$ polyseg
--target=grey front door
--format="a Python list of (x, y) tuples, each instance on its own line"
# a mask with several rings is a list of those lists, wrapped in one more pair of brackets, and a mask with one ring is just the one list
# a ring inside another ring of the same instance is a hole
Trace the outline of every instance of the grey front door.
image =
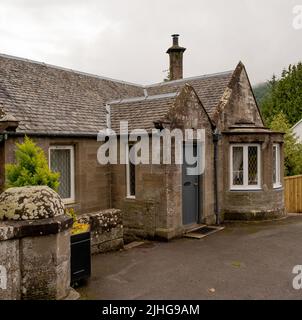
[[(188, 175), (188, 168), (194, 168), (196, 165), (191, 165), (186, 162), (185, 155), (185, 145), (184, 147), (183, 165), (182, 184), (182, 190), (183, 198), (182, 196), (183, 208), (183, 225), (188, 225), (198, 223), (198, 218), (199, 196), (199, 175)], [(194, 152), (194, 156), (196, 156), (197, 150), (196, 146), (194, 144), (193, 148)]]

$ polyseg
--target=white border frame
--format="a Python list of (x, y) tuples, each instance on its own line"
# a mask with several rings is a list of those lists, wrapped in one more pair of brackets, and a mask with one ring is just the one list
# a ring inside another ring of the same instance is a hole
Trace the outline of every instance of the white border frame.
[[(126, 198), (129, 199), (136, 199), (136, 195), (130, 195), (130, 174), (129, 151), (129, 144), (126, 144), (125, 148), (126, 148), (125, 152), (126, 160)], [(135, 175), (135, 180), (136, 178), (136, 173)], [(136, 194), (136, 189), (135, 192)]]
[(273, 151), (275, 147), (276, 149), (276, 163), (274, 164), (272, 164), (276, 166), (276, 182), (273, 181), (273, 187), (274, 189), (282, 187), (281, 180), (281, 157), (280, 148), (280, 144), (276, 143), (274, 143), (273, 146)]
[(75, 165), (74, 150), (74, 146), (70, 145), (55, 145), (49, 147), (49, 159), (48, 164), (49, 162), (49, 168), (51, 168), (50, 163), (51, 159), (50, 154), (51, 150), (70, 150), (70, 168), (71, 172), (70, 177), (71, 181), (71, 196), (70, 198), (62, 199), (65, 204), (71, 204), (75, 203)]
[[(260, 144), (248, 144), (250, 143), (242, 144), (237, 144), (235, 143), (230, 145), (230, 163), (229, 167), (230, 173), (229, 178), (230, 176), (230, 190), (240, 190), (244, 191), (249, 190), (261, 190), (261, 151)], [(233, 148), (235, 147), (242, 147), (243, 149), (243, 185), (233, 185)], [(248, 185), (248, 147), (257, 147), (257, 178), (258, 184), (256, 185)]]

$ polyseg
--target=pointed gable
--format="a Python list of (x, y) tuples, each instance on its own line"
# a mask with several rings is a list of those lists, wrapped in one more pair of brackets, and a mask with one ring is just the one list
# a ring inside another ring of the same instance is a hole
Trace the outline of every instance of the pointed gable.
[(250, 127), (264, 127), (264, 125), (259, 108), (256, 101), (248, 76), (244, 65), (240, 62), (237, 66), (227, 87), (220, 101), (215, 114), (213, 118), (217, 125), (225, 129), (235, 126)]
[(170, 124), (170, 128), (195, 129), (199, 128), (212, 129), (212, 122), (201, 101), (193, 86), (186, 84), (180, 91), (174, 103), (169, 110), (165, 119)]

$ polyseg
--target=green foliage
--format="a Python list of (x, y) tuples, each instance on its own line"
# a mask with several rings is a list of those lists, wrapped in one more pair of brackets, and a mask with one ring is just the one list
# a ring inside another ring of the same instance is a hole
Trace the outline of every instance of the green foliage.
[(285, 132), (284, 141), (284, 158), (285, 172), (285, 176), (290, 176), (295, 175), (302, 174), (302, 144), (298, 142), (291, 129), (289, 121), (284, 113), (280, 112), (280, 113), (274, 116), (270, 124), (270, 128), (275, 131)]
[(302, 61), (296, 65), (290, 65), (287, 70), (283, 70), (281, 77), (278, 81), (274, 75), (272, 79), (268, 84), (269, 91), (261, 102), (260, 104), (262, 113), (265, 119), (268, 126), (272, 120), (275, 116), (281, 112), (285, 114), (289, 122), (289, 125), (292, 126), (301, 119), (302, 113)]
[(77, 220), (77, 215), (74, 209), (72, 208), (66, 208), (65, 211), (66, 214), (70, 216), (73, 220), (74, 224)]
[(90, 227), (89, 223), (82, 223), (78, 222), (77, 217), (77, 215), (73, 208), (66, 208), (65, 211), (66, 214), (70, 216), (73, 220), (73, 225), (71, 230), (71, 234), (74, 235), (82, 233), (87, 232), (89, 231)]
[(15, 153), (16, 159), (16, 164), (8, 164), (5, 166), (6, 172), (6, 188), (12, 187), (31, 186), (43, 185), (48, 186), (57, 192), (59, 185), (59, 173), (55, 173), (51, 172), (48, 166), (47, 160), (45, 156), (44, 151), (40, 148), (29, 138), (27, 136), (22, 144), (16, 143), (17, 149)]

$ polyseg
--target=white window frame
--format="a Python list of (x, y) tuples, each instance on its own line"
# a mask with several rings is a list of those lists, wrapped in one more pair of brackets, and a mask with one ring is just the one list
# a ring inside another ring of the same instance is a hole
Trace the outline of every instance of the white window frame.
[[(261, 188), (261, 151), (260, 144), (231, 144), (230, 149), (230, 167), (229, 165), (230, 171), (230, 189), (233, 190), (260, 190)], [(243, 149), (243, 185), (233, 185), (233, 148), (235, 147), (242, 147)], [(257, 147), (257, 178), (258, 184), (256, 185), (249, 185), (248, 182), (248, 147)]]
[[(130, 168), (129, 151), (129, 147), (130, 147), (127, 143), (126, 146), (125, 154), (126, 158), (126, 198), (129, 199), (135, 199), (136, 197), (136, 195), (131, 195), (130, 192)], [(135, 177), (136, 179), (136, 176)]]
[(52, 150), (70, 150), (70, 167), (71, 173), (70, 171), (71, 187), (71, 194), (70, 198), (66, 198), (62, 199), (65, 204), (71, 204), (75, 202), (75, 167), (74, 150), (74, 146), (70, 145), (57, 145), (53, 146), (50, 146), (49, 149), (49, 167), (51, 170), (51, 165), (50, 160), (51, 162), (51, 155), (50, 157), (51, 151)]
[(282, 187), (281, 180), (281, 163), (280, 156), (281, 158), (280, 148), (280, 144), (276, 144), (278, 143), (274, 144), (273, 145), (273, 151), (275, 147), (276, 149), (276, 163), (274, 164), (272, 164), (276, 166), (276, 182), (273, 182), (273, 188), (278, 188)]

